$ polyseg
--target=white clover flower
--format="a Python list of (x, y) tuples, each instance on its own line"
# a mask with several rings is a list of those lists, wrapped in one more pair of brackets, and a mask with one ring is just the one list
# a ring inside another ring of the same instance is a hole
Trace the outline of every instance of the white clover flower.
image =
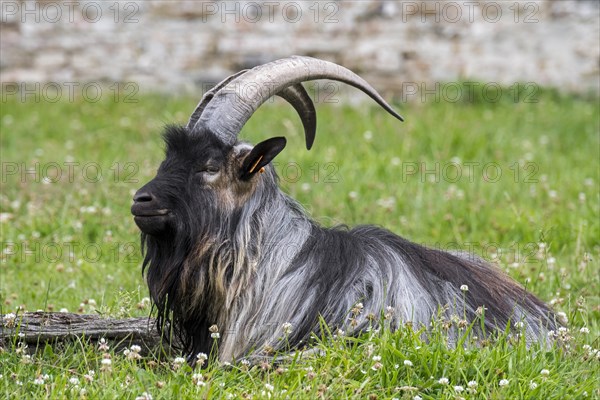
[(113, 363), (112, 362), (110, 358), (104, 358), (101, 360), (101, 364), (105, 366), (109, 366)]
[(524, 322), (520, 321), (519, 321), (515, 323), (515, 327), (519, 329), (521, 329), (525, 326)]
[(530, 390), (535, 390), (538, 386), (539, 385), (535, 382), (534, 381), (530, 381), (530, 382), (529, 386)]
[(460, 286), (460, 290), (464, 292), (467, 292), (469, 289), (468, 285), (464, 284)]
[(213, 332), (215, 333), (211, 333), (211, 338), (215, 339), (219, 339), (220, 338), (220, 334), (217, 332)]
[(191, 378), (194, 385), (195, 384), (197, 386), (203, 386), (204, 382), (203, 383), (204, 378), (202, 374), (198, 373), (194, 373)]
[(266, 383), (268, 384), (265, 384), (265, 388), (269, 391), (272, 392), (274, 390), (274, 386), (270, 384)]
[(83, 376), (86, 381), (92, 383), (94, 379), (95, 371), (91, 370), (89, 372)]
[(585, 327), (581, 327), (583, 328), (580, 328), (579, 332), (583, 334), (589, 334), (590, 331), (589, 328)]
[(443, 377), (438, 380), (438, 382), (439, 384), (444, 385), (448, 385), (449, 383), (449, 382), (448, 378)]
[(128, 359), (133, 360), (138, 360), (142, 358), (140, 354), (139, 354), (141, 350), (141, 347), (137, 345), (133, 345), (128, 349), (124, 350), (124, 354)]
[(173, 360), (173, 364), (180, 365), (186, 362), (185, 358), (181, 357), (177, 357)]
[(132, 345), (130, 348), (131, 351), (135, 353), (140, 353), (141, 351), (141, 347), (138, 345)]
[(547, 369), (543, 369), (540, 371), (540, 375), (544, 376), (545, 377), (549, 376), (550, 371)]
[(79, 383), (79, 379), (76, 377), (72, 377), (69, 379), (69, 383), (73, 385), (78, 385)]
[(8, 313), (3, 316), (3, 323), (5, 327), (10, 328), (14, 327), (15, 325), (16, 318), (16, 314), (12, 313)]
[(141, 396), (136, 397), (135, 400), (152, 400), (152, 396), (148, 393), (147, 392), (143, 392), (141, 395)]
[(500, 387), (504, 387), (509, 385), (510, 381), (506, 379), (502, 379), (501, 381), (500, 379), (499, 385)]
[(453, 388), (455, 392), (460, 393), (464, 391), (464, 387), (459, 385), (455, 386)]
[(375, 356), (374, 357), (373, 355), (372, 360), (377, 362), (380, 361), (381, 361), (381, 356), (377, 355)]
[(108, 351), (110, 347), (109, 346), (105, 338), (101, 338), (99, 341), (98, 349), (105, 352)]
[(378, 206), (387, 210), (393, 210), (396, 204), (396, 199), (393, 197), (388, 197), (386, 198), (382, 198), (377, 200), (376, 203)]
[(33, 383), (37, 385), (43, 385), (45, 382), (43, 378), (44, 377), (39, 376), (35, 379), (34, 379)]
[(414, 366), (413, 365), (413, 363), (409, 360), (404, 360), (404, 362), (403, 362), (405, 366), (410, 367)]
[(422, 397), (421, 397), (417, 395), (416, 394), (413, 398), (413, 400), (422, 400)]
[(288, 335), (292, 332), (292, 328), (293, 328), (292, 324), (288, 322), (286, 322), (282, 324), (282, 328), (283, 334), (287, 336)]
[(478, 383), (475, 381), (469, 381), (467, 384), (468, 387), (474, 389), (472, 388), (476, 388), (478, 387)]

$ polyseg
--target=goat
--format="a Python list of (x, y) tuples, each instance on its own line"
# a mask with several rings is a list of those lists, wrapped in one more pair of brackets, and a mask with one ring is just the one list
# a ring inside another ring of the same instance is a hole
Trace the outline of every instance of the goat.
[[(366, 81), (342, 66), (314, 58), (294, 56), (241, 71), (227, 78), (205, 94), (185, 127), (170, 125), (165, 128), (166, 156), (153, 179), (136, 192), (131, 211), (141, 232), (142, 250), (145, 254), (143, 266), (152, 301), (158, 312), (158, 329), (173, 329), (193, 365), (196, 354), (209, 352), (217, 340), (219, 360), (232, 361), (267, 348), (282, 349), (283, 344), (295, 349), (308, 342), (312, 333), (321, 333), (321, 319), (330, 329), (343, 329), (355, 335), (378, 323), (383, 309), (390, 311), (389, 324), (393, 330), (408, 322), (416, 326), (426, 326), (440, 313), (447, 318), (457, 314), (473, 321), (485, 306), (485, 330), (505, 330), (512, 322), (523, 324), (522, 331), (529, 342), (545, 342), (547, 331), (556, 327), (555, 315), (544, 303), (487, 262), (467, 254), (445, 252), (415, 244), (382, 228), (371, 226), (325, 228), (310, 219), (299, 204), (280, 190), (277, 176), (270, 162), (287, 145), (284, 137), (273, 137), (253, 146), (238, 140), (238, 133), (257, 108), (273, 95), (280, 95), (296, 109), (303, 123), (307, 148), (311, 149), (316, 133), (316, 113), (312, 102), (300, 82), (317, 79), (334, 79), (361, 89), (396, 118), (403, 120)], [(456, 340), (458, 332), (449, 330), (450, 339)]]

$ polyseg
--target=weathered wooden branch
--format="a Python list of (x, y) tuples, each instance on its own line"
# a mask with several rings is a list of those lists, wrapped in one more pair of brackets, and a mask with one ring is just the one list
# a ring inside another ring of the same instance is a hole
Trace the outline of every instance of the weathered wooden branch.
[(165, 352), (170, 353), (172, 349), (168, 340), (164, 339), (156, 329), (155, 322), (152, 318), (132, 318), (122, 319), (106, 318), (99, 315), (50, 312), (32, 312), (17, 315), (14, 319), (5, 315), (0, 315), (0, 344), (4, 347), (16, 340), (22, 343), (26, 343), (30, 348), (34, 349), (41, 345), (80, 340), (94, 343), (103, 338), (116, 350), (128, 347), (134, 344), (140, 345), (145, 353)]

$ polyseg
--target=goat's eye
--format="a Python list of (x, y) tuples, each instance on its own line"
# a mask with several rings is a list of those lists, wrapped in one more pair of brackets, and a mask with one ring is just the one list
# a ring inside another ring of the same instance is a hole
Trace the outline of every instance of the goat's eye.
[(197, 173), (202, 174), (209, 174), (213, 175), (218, 173), (220, 171), (218, 167), (209, 165), (201, 168), (197, 171)]

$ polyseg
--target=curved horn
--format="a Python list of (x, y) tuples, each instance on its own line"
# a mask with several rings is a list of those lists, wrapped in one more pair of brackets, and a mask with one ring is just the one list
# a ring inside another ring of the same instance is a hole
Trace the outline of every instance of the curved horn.
[[(206, 106), (196, 124), (202, 124), (227, 144), (234, 144), (240, 131), (252, 114), (270, 97), (281, 92), (285, 88), (306, 81), (320, 79), (331, 79), (340, 81), (362, 90), (393, 116), (403, 121), (402, 117), (363, 79), (351, 71), (337, 64), (309, 57), (293, 56), (261, 65), (247, 71), (240, 77), (228, 83), (217, 92)], [(307, 145), (310, 140), (307, 136)]]
[(306, 146), (308, 150), (310, 150), (315, 139), (316, 131), (316, 111), (312, 100), (306, 91), (302, 84), (298, 83), (288, 87), (276, 94), (287, 101), (292, 105), (299, 115), (303, 124), (305, 135)]
[[(284, 88), (276, 94), (284, 99), (294, 107), (300, 117), (304, 127), (307, 149), (310, 150), (314, 141), (316, 133), (316, 111), (313, 102), (303, 86), (300, 83)], [(245, 69), (238, 72), (224, 79), (204, 94), (200, 101), (191, 115), (186, 128), (193, 130), (206, 107), (217, 93), (225, 86), (249, 70)]]
[(227, 84), (239, 76), (243, 74), (249, 70), (244, 69), (226, 78), (217, 84), (212, 88), (205, 93), (196, 107), (191, 116), (186, 127), (189, 129), (193, 128), (200, 117), (203, 111), (206, 106), (212, 99), (215, 93), (216, 93)]

